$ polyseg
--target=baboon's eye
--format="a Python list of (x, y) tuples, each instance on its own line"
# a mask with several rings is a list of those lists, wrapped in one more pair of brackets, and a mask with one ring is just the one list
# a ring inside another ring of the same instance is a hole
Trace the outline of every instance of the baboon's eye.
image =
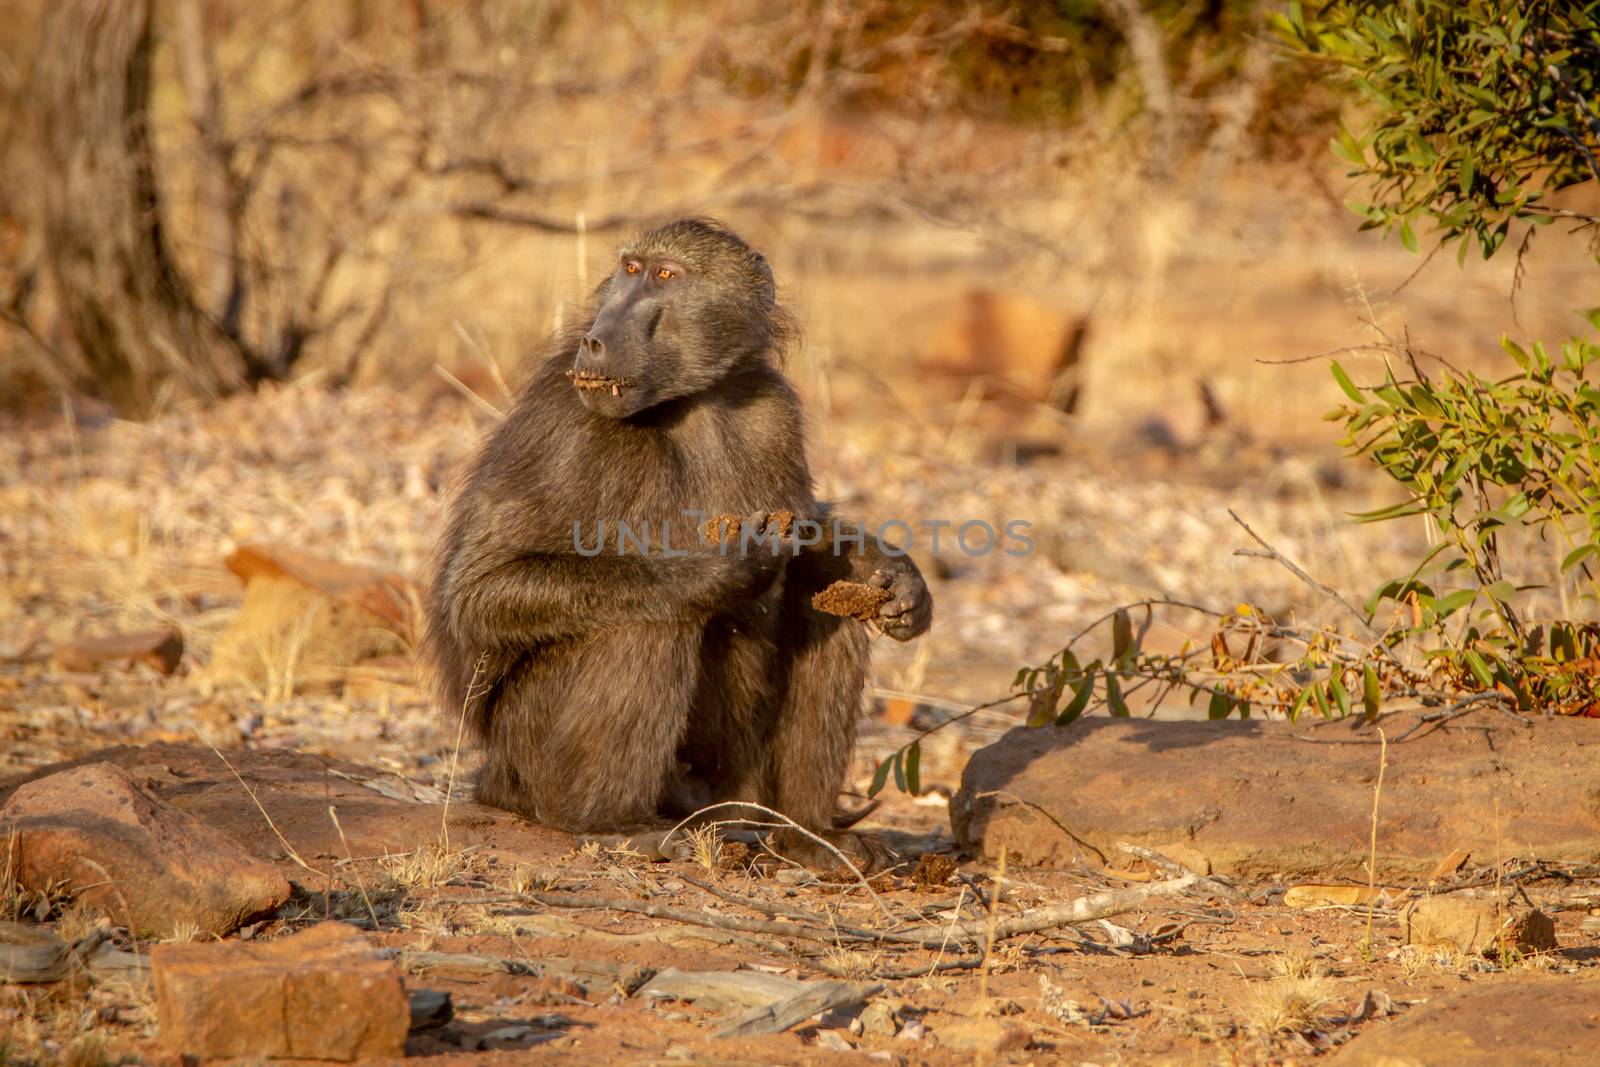
[(631, 275), (640, 273), (642, 269), (641, 265), (637, 262), (629, 261), (624, 266), (626, 273)]
[(673, 271), (666, 267), (659, 267), (655, 275), (661, 280), (668, 280), (673, 277)]

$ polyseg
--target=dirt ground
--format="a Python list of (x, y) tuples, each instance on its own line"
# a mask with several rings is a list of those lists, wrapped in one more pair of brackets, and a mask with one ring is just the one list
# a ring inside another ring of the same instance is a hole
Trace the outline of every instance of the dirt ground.
[[(1581, 1063), (1593, 1045), (1600, 948), (1582, 923), (1600, 903), (1600, 880), (1547, 875), (1519, 889), (1556, 919), (1557, 950), (1501, 964), (1459, 953), (1403, 946), (1392, 906), (1375, 914), (1370, 949), (1364, 909), (1286, 907), (1281, 882), (1255, 880), (1222, 897), (1205, 890), (1096, 923), (996, 941), (987, 969), (972, 968), (974, 953), (838, 943), (712, 929), (610, 910), (607, 899), (748, 919), (802, 914), (843, 927), (888, 928), (881, 907), (905, 930), (996, 913), (1007, 917), (1094, 892), (1139, 885), (1149, 871), (1039, 870), (960, 861), (931, 878), (910, 863), (875, 881), (877, 901), (857, 887), (703, 856), (666, 863), (590, 845), (466, 802), (444, 807), (400, 798), (409, 779), (346, 761), (283, 751), (233, 752), (231, 762), (256, 793), (258, 808), (214, 753), (197, 744), (107, 749), (88, 758), (125, 765), (150, 790), (277, 862), (296, 890), (278, 917), (244, 931), (254, 939), (280, 936), (329, 917), (358, 925), (400, 955), (409, 988), (450, 992), (456, 1019), (442, 1027), (413, 1031), (407, 1058), (438, 1063), (858, 1063), (955, 1064), (972, 1063), (1305, 1063), (1342, 1048), (1338, 1062), (1361, 1063), (1395, 1031), (1394, 1063), (1509, 1063), (1509, 1042), (1529, 1039), (1519, 1004), (1542, 1019), (1528, 1063)], [(719, 1039), (711, 1035), (727, 1013), (624, 995), (645, 971), (690, 971), (754, 970), (803, 978), (913, 974), (885, 980), (876, 998), (893, 1010), (900, 1034), (851, 1032), (852, 1009), (768, 1037)], [(85, 1019), (93, 1019), (102, 1061), (177, 1062), (158, 1045), (148, 993), (135, 987), (7, 987), (8, 1062), (50, 1062), (73, 1048)], [(892, 800), (872, 821), (914, 861), (921, 848), (948, 854), (942, 814), (902, 797)], [(1027, 1047), (981, 1054), (940, 1039), (976, 1019), (1026, 1028)], [(430, 964), (419, 952), (496, 957), (525, 973), (476, 973), (460, 964)], [(588, 986), (539, 970), (554, 960), (619, 974)], [(543, 907), (536, 892), (582, 898), (584, 908)], [(69, 908), (46, 917), (63, 930), (80, 919)], [(340, 811), (341, 841), (325, 816), (330, 804)], [(1464, 996), (1497, 1010), (1454, 1008)]]

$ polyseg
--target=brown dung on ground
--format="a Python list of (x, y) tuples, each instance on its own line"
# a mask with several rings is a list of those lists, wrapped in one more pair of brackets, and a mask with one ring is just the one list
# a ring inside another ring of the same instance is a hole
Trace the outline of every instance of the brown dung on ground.
[(812, 598), (812, 607), (825, 613), (867, 621), (875, 619), (880, 608), (891, 599), (891, 593), (887, 590), (855, 582), (841, 580), (835, 582)]

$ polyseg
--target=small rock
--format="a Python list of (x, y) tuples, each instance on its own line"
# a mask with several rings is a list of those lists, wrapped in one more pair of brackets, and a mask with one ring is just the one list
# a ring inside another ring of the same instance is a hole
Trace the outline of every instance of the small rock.
[(143, 790), (125, 769), (109, 763), (80, 765), (21, 785), (0, 811), (0, 835), (10, 835), (12, 869), (22, 887), (41, 891), (53, 885), (73, 886), (81, 900), (139, 935), (167, 936), (184, 927), (223, 937), (251, 918), (275, 911), (291, 895), (289, 883), (275, 868), (243, 851), (232, 839)]
[(165, 676), (172, 674), (178, 667), (184, 648), (181, 632), (172, 626), (148, 631), (92, 637), (73, 638), (56, 643), (52, 652), (53, 663), (61, 670), (72, 672), (92, 672), (99, 664), (111, 662), (144, 662)]
[(1424, 947), (1452, 946), (1464, 954), (1487, 954), (1498, 952), (1502, 940), (1510, 948), (1523, 954), (1556, 949), (1553, 920), (1540, 911), (1515, 902), (1498, 903), (1490, 896), (1455, 895), (1421, 898), (1401, 915), (1407, 943)]
[(817, 1032), (817, 1045), (831, 1050), (841, 1052), (852, 1052), (855, 1048), (835, 1029), (822, 1029)]
[(1013, 999), (1001, 997), (985, 997), (976, 1001), (970, 1014), (977, 1016), (1001, 1016), (1019, 1014), (1023, 1011), (1022, 1006)]
[(666, 1049), (663, 1055), (667, 1059), (687, 1061), (692, 1061), (695, 1057), (694, 1051), (690, 1048), (681, 1044), (671, 1044)]
[(152, 953), (152, 976), (161, 1041), (173, 1052), (203, 1058), (241, 1057), (346, 1060), (402, 1056), (412, 1014), (396, 962), (381, 958), (354, 928), (335, 922), (324, 922), (296, 935), (270, 942), (157, 945)]
[(452, 996), (448, 991), (424, 990), (415, 990), (408, 993), (410, 1016), (410, 1026), (411, 1030), (434, 1028), (445, 1025), (451, 1021), (454, 1015)]
[(925, 1024), (919, 1019), (912, 1019), (906, 1021), (898, 1033), (898, 1038), (906, 1040), (921, 1040), (925, 1038), (927, 1033)]
[(948, 1047), (972, 1051), (993, 1053), (1023, 1049), (1032, 1041), (1031, 1031), (1021, 1024), (989, 1018), (963, 1020), (942, 1026), (935, 1032), (940, 1044)]
[(874, 1001), (865, 1008), (857, 1018), (864, 1034), (880, 1036), (893, 1036), (898, 1028), (894, 1011), (883, 1001)]

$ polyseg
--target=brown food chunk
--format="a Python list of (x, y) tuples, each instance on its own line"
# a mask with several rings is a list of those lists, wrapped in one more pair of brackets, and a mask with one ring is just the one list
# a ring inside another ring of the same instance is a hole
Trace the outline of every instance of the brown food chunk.
[(876, 618), (878, 609), (891, 599), (891, 593), (887, 590), (855, 582), (839, 580), (812, 597), (813, 609), (834, 615), (868, 621)]
[[(737, 539), (742, 528), (743, 518), (735, 515), (725, 514), (711, 517), (707, 520), (705, 528), (706, 539), (711, 542)], [(770, 513), (768, 520), (768, 527), (776, 525), (781, 535), (786, 536), (791, 532), (795, 516), (790, 509), (779, 509)]]

